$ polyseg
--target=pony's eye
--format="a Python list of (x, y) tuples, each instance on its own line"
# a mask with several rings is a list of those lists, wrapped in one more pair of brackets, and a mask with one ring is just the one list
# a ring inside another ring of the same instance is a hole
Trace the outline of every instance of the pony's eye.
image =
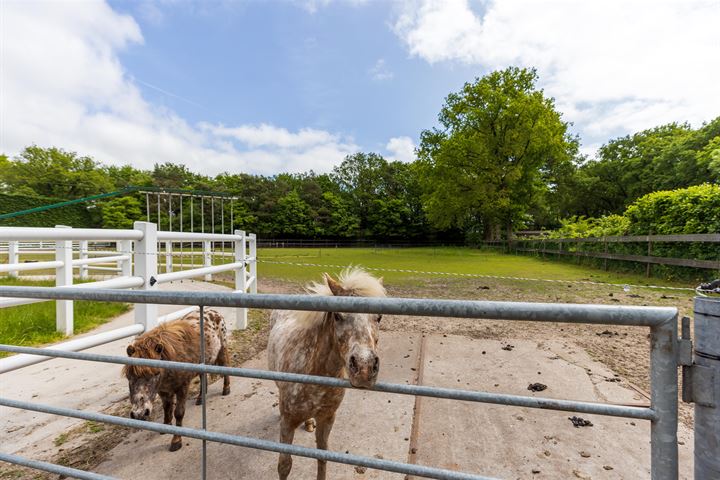
[(382, 318), (382, 315), (380, 315), (382, 314), (378, 315), (376, 322), (377, 321), (379, 324)]
[(334, 316), (336, 321), (340, 321), (344, 320), (343, 316), (341, 314), (337, 313), (335, 313)]

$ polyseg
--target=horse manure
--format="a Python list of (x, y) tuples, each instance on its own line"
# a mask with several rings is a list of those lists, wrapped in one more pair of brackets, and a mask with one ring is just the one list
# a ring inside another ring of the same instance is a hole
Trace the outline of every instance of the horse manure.
[(547, 389), (547, 385), (540, 383), (532, 383), (526, 388), (529, 390), (534, 392), (538, 392), (543, 391)]
[(514, 345), (513, 345), (508, 344), (504, 346), (500, 349), (507, 351), (512, 351), (514, 347)]
[(367, 468), (363, 466), (355, 466), (354, 470), (355, 468), (356, 473), (360, 474), (364, 474), (366, 472)]
[(591, 421), (583, 419), (583, 418), (575, 416), (568, 417), (568, 419), (572, 422), (573, 426), (577, 428), (580, 427), (593, 426), (593, 424)]

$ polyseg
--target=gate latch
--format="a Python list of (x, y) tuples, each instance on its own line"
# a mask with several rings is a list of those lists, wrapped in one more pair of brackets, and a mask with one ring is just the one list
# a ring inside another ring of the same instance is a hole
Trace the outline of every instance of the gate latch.
[(713, 368), (695, 364), (693, 362), (693, 346), (690, 334), (689, 317), (682, 317), (682, 323), (681, 338), (679, 339), (678, 358), (678, 364), (682, 366), (682, 401), (688, 403), (694, 403), (708, 407), (716, 407), (715, 390), (715, 372)]

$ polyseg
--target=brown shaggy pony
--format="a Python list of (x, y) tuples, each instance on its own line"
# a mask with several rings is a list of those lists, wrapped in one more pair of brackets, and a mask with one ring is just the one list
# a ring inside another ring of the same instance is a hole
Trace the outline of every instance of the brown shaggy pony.
[[(304, 312), (274, 310), (271, 315), (271, 329), (268, 342), (268, 357), (270, 369), (276, 371), (345, 378), (355, 387), (368, 388), (373, 386), (377, 379), (380, 361), (377, 349), (381, 315), (373, 314), (326, 312)], [(316, 423), (316, 444), (318, 449), (327, 449), (329, 436), (334, 423), (336, 412), (343, 399), (345, 389), (318, 385), (283, 382), (277, 382), (279, 391), (280, 425), (280, 441), (289, 444), (293, 442), (295, 429), (304, 422), (307, 428)], [(359, 268), (349, 268), (342, 272), (337, 281), (326, 274), (323, 283), (316, 283), (307, 288), (311, 294), (326, 296), (386, 297), (386, 292), (381, 279), (376, 278)], [(292, 466), (292, 456), (282, 453), (279, 458), (278, 473), (281, 480), (287, 479)], [(317, 480), (326, 479), (326, 461), (318, 460)]]
[[(164, 411), (164, 423), (170, 425), (174, 414), (177, 426), (181, 426), (185, 411), (185, 404), (191, 380), (199, 374), (193, 372), (138, 366), (126, 365), (123, 369), (123, 374), (129, 381), (131, 408), (130, 416), (134, 419), (148, 420), (152, 413), (154, 400), (157, 394), (161, 397)], [(200, 321), (199, 310), (188, 314), (181, 319), (164, 323), (138, 337), (126, 350), (129, 357), (193, 363), (200, 363)], [(226, 339), (226, 326), (223, 316), (214, 310), (204, 309), (205, 346), (206, 364), (228, 365), (228, 358)], [(182, 437), (175, 434), (171, 440), (170, 451), (179, 450), (182, 446)], [(228, 395), (230, 391), (229, 376), (224, 376), (222, 395)], [(195, 404), (201, 404), (202, 399), (199, 394)]]

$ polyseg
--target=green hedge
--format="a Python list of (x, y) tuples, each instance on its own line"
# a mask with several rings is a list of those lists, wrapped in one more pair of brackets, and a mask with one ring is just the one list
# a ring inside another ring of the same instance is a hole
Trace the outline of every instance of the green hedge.
[[(705, 184), (681, 189), (655, 192), (641, 197), (627, 208), (623, 215), (612, 215), (596, 218), (573, 217), (563, 222), (561, 228), (551, 233), (551, 238), (544, 241), (546, 248), (555, 249), (560, 245), (553, 238), (580, 238), (612, 236), (720, 233), (720, 184)], [(652, 244), (652, 256), (708, 260), (720, 260), (720, 246), (716, 243), (694, 242), (657, 242)], [(607, 249), (608, 253), (639, 255), (648, 255), (648, 246), (646, 242), (626, 243), (581, 243), (562, 244), (565, 251), (595, 252)], [(718, 275), (713, 270), (653, 265), (652, 270), (655, 275), (669, 278), (706, 279)], [(624, 270), (645, 271), (645, 265), (632, 262), (614, 261), (610, 263)], [(604, 264), (603, 260), (583, 258), (582, 262)]]
[[(77, 204), (40, 212), (33, 213), (12, 218), (0, 220), (0, 226), (48, 227), (52, 227), (56, 225), (65, 225), (77, 228), (96, 228), (100, 226), (92, 213), (87, 209), (85, 204)], [(52, 204), (65, 201), (61, 199), (46, 197), (35, 197), (0, 193), (0, 214), (11, 213), (28, 209)]]

